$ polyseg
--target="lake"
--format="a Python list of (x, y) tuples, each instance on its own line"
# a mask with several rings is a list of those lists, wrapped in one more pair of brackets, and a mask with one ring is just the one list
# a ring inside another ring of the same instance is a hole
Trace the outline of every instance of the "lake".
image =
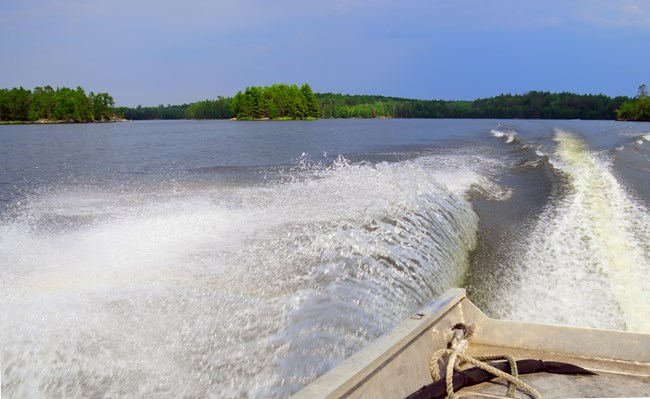
[(2, 393), (11, 397), (286, 397), (345, 359), (448, 288), (460, 285), (489, 316), (539, 322), (650, 332), (646, 306), (650, 298), (650, 123), (599, 121), (457, 120), (351, 120), (239, 122), (223, 121), (159, 121), (101, 124), (0, 126), (0, 312), (2, 352)]

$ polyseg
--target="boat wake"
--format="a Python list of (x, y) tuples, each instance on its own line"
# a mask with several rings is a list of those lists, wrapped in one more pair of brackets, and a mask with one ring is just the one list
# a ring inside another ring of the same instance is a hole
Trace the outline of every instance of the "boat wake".
[(650, 320), (647, 316), (646, 300), (650, 295), (650, 217), (646, 207), (623, 187), (612, 172), (611, 161), (606, 153), (590, 151), (583, 141), (574, 134), (560, 129), (555, 130), (556, 151), (549, 157), (553, 166), (565, 180), (567, 189), (544, 210), (531, 234), (518, 245), (509, 268), (510, 275), (499, 290), (502, 299), (496, 303), (492, 312), (500, 317), (530, 321), (627, 330), (638, 332), (650, 332)]
[(436, 157), (398, 163), (352, 164), (341, 157), (327, 167), (306, 163), (293, 178), (262, 186), (215, 186), (185, 182), (163, 187), (133, 187), (119, 192), (71, 189), (49, 190), (20, 203), (0, 225), (1, 292), (2, 392), (11, 397), (180, 396), (203, 397), (219, 392), (223, 397), (287, 396), (389, 329), (409, 313), (450, 287), (461, 284), (476, 240), (477, 218), (464, 194), (483, 181), (478, 173), (459, 170)]

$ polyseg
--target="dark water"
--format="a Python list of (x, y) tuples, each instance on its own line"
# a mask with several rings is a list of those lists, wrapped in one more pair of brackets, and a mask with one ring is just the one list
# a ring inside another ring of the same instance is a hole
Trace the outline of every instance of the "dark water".
[(332, 367), (451, 286), (466, 286), (472, 299), (493, 317), (650, 332), (650, 320), (644, 307), (650, 296), (650, 124), (570, 121), (407, 120), (326, 120), (305, 122), (141, 122), (113, 124), (0, 127), (0, 252), (2, 391), (7, 397), (285, 397)]

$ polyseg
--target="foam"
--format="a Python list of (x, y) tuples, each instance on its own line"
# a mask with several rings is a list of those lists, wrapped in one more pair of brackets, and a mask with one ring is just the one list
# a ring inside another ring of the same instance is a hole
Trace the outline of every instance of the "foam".
[(634, 142), (639, 145), (643, 145), (645, 141), (646, 142), (650, 142), (650, 133), (642, 135)]
[(286, 395), (391, 327), (397, 321), (444, 289), (460, 283), (476, 238), (477, 219), (463, 195), (481, 176), (458, 172), (467, 182), (453, 188), (444, 184), (455, 180), (450, 169), (439, 175), (431, 166), (445, 159), (354, 165), (341, 157), (328, 168), (306, 162), (280, 183), (250, 187), (210, 186), (178, 183), (173, 189), (135, 188), (117, 191), (92, 189), (43, 192), (17, 207), (15, 217), (0, 224), (0, 258), (7, 261), (0, 272), (3, 361), (3, 389), (9, 396), (208, 396), (216, 391), (225, 396)]
[(488, 198), (500, 201), (506, 201), (514, 194), (513, 190), (498, 183), (497, 179), (504, 169), (515, 165), (501, 159), (495, 159), (473, 154), (468, 154), (460, 152), (453, 152), (448, 154), (423, 157), (417, 160), (418, 163), (431, 172), (435, 181), (456, 195), (467, 198), (472, 192), (477, 191)]
[(512, 270), (498, 313), (503, 317), (532, 321), (617, 329), (650, 333), (650, 321), (647, 317), (646, 301), (650, 296), (650, 266), (649, 262), (650, 216), (644, 206), (635, 200), (617, 180), (611, 171), (611, 165), (605, 154), (591, 152), (582, 141), (569, 132), (556, 129), (557, 150), (551, 160), (552, 164), (568, 176), (572, 192), (549, 205), (539, 219), (531, 235), (521, 244), (520, 253), (514, 255)]
[(494, 137), (501, 138), (505, 137), (506, 139), (506, 143), (512, 143), (515, 139), (517, 135), (517, 132), (509, 129), (507, 130), (492, 129), (490, 132)]

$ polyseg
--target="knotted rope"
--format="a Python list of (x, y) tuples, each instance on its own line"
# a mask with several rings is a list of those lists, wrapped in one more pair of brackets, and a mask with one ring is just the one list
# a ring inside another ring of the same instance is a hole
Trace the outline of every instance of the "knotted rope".
[[(524, 382), (519, 378), (516, 363), (513, 357), (506, 355), (492, 355), (476, 357), (471, 357), (463, 354), (469, 343), (469, 340), (473, 332), (474, 328), (473, 324), (464, 325), (466, 324), (459, 323), (452, 328), (454, 335), (450, 343), (450, 349), (442, 349), (435, 352), (430, 361), (430, 371), (434, 382), (441, 378), (439, 364), (439, 360), (448, 355), (445, 379), (447, 395), (448, 398), (452, 399), (456, 397), (453, 387), (453, 377), (454, 371), (459, 371), (457, 361), (469, 363), (509, 382), (507, 397), (514, 398), (515, 396), (516, 386), (528, 393), (535, 399), (541, 399), (541, 396), (537, 390)], [(506, 373), (484, 362), (489, 360), (506, 360), (510, 363), (511, 374)]]

